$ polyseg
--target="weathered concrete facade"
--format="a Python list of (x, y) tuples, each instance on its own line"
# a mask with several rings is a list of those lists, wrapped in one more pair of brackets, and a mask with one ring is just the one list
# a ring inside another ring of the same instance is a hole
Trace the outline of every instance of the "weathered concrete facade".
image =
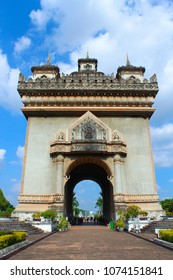
[(102, 189), (104, 201), (104, 215), (108, 218), (114, 218), (118, 209), (124, 209), (129, 205), (134, 204), (149, 212), (151, 216), (161, 215), (161, 208), (159, 204), (156, 186), (149, 127), (149, 120), (154, 111), (153, 107), (154, 99), (158, 91), (158, 86), (155, 74), (149, 81), (144, 78), (145, 68), (132, 66), (128, 60), (126, 66), (118, 67), (116, 77), (97, 71), (97, 59), (86, 58), (78, 60), (78, 71), (68, 75), (60, 74), (58, 67), (48, 64), (32, 68), (33, 76), (28, 81), (21, 73), (19, 77), (18, 90), (24, 104), (23, 112), (28, 121), (22, 182), (18, 205), (15, 210), (15, 215), (22, 217), (51, 208), (62, 214), (68, 216), (72, 215), (72, 195), (75, 184), (84, 179), (90, 179), (96, 181)]

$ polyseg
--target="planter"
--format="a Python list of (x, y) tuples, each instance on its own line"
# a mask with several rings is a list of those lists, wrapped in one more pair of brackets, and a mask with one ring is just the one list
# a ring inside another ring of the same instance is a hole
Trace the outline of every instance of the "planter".
[(58, 229), (59, 232), (67, 231), (68, 228), (61, 228), (63, 229)]
[(141, 220), (146, 220), (149, 219), (145, 216), (139, 216), (139, 220), (143, 221)]
[(44, 231), (45, 232), (52, 232), (57, 230), (57, 224), (55, 223), (48, 223), (44, 222), (38, 223), (39, 224), (33, 222), (32, 224), (33, 226), (38, 228)]
[(122, 228), (117, 227), (116, 230), (116, 231), (121, 232), (125, 231), (124, 230), (124, 228), (120, 227)]

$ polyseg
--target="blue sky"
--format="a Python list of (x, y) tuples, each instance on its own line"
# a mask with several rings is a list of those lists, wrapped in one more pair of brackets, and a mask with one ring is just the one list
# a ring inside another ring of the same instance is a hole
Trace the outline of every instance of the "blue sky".
[[(20, 187), (26, 128), (26, 121), (20, 110), (22, 105), (17, 89), (18, 76), (21, 71), (28, 78), (31, 74), (30, 67), (45, 63), (49, 52), (51, 56), (51, 63), (59, 66), (61, 72), (69, 73), (77, 69), (77, 58), (85, 57), (88, 49), (91, 57), (98, 58), (99, 69), (107, 74), (115, 73), (118, 66), (125, 65), (126, 55), (128, 53), (131, 64), (138, 66), (144, 66), (146, 70), (145, 77), (150, 78), (155, 72), (158, 78), (159, 90), (154, 106), (156, 110), (150, 123), (158, 192), (161, 199), (173, 196), (173, 64), (173, 1), (167, 0), (156, 1), (152, 0), (130, 0), (124, 1), (104, 0), (100, 1), (92, 0), (19, 0), (11, 1), (1, 1), (0, 18), (0, 187), (12, 204), (16, 205)], [(99, 195), (100, 189), (91, 182), (82, 182), (75, 189), (81, 208), (88, 210), (94, 210), (96, 200)]]

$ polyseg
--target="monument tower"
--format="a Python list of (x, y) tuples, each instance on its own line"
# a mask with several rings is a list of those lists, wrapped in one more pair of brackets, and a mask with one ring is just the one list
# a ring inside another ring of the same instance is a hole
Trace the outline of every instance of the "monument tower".
[(153, 105), (158, 89), (156, 75), (152, 76), (149, 81), (144, 77), (145, 68), (131, 65), (128, 59), (125, 66), (118, 67), (116, 75), (107, 75), (97, 70), (98, 59), (92, 58), (88, 56), (78, 60), (78, 70), (68, 75), (62, 74), (57, 66), (51, 65), (49, 58), (45, 65), (32, 67), (32, 77), (27, 80), (20, 74), (18, 84), (18, 90), (24, 105), (22, 111), (28, 121), (26, 139), (21, 188), (19, 198), (19, 204), (15, 210), (15, 215), (21, 219), (31, 215), (36, 212), (41, 212), (48, 209), (53, 209), (59, 213), (69, 217), (72, 216), (72, 204), (73, 190), (77, 183), (85, 179), (93, 180), (99, 184), (102, 190), (103, 198), (103, 214), (108, 219), (115, 218), (119, 209), (125, 210), (129, 205), (137, 205), (148, 212), (150, 216), (159, 216), (161, 212), (156, 186), (149, 126), (149, 120), (154, 111)]

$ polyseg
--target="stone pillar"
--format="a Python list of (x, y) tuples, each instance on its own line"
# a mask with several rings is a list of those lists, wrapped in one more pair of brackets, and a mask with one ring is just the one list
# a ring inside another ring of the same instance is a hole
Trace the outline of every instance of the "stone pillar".
[(113, 161), (114, 161), (114, 195), (114, 208), (116, 220), (118, 217), (118, 211), (120, 210), (124, 211), (126, 207), (126, 205), (124, 201), (124, 184), (123, 167), (123, 160), (119, 154), (116, 154)]
[(116, 154), (113, 160), (114, 164), (114, 195), (117, 194), (123, 193), (122, 178), (122, 169), (121, 171), (122, 165), (121, 167), (122, 162), (121, 158), (119, 154)]
[(64, 195), (64, 157), (62, 155), (58, 155), (56, 161), (57, 168), (55, 169), (57, 170), (56, 173), (56, 192), (59, 194)]

